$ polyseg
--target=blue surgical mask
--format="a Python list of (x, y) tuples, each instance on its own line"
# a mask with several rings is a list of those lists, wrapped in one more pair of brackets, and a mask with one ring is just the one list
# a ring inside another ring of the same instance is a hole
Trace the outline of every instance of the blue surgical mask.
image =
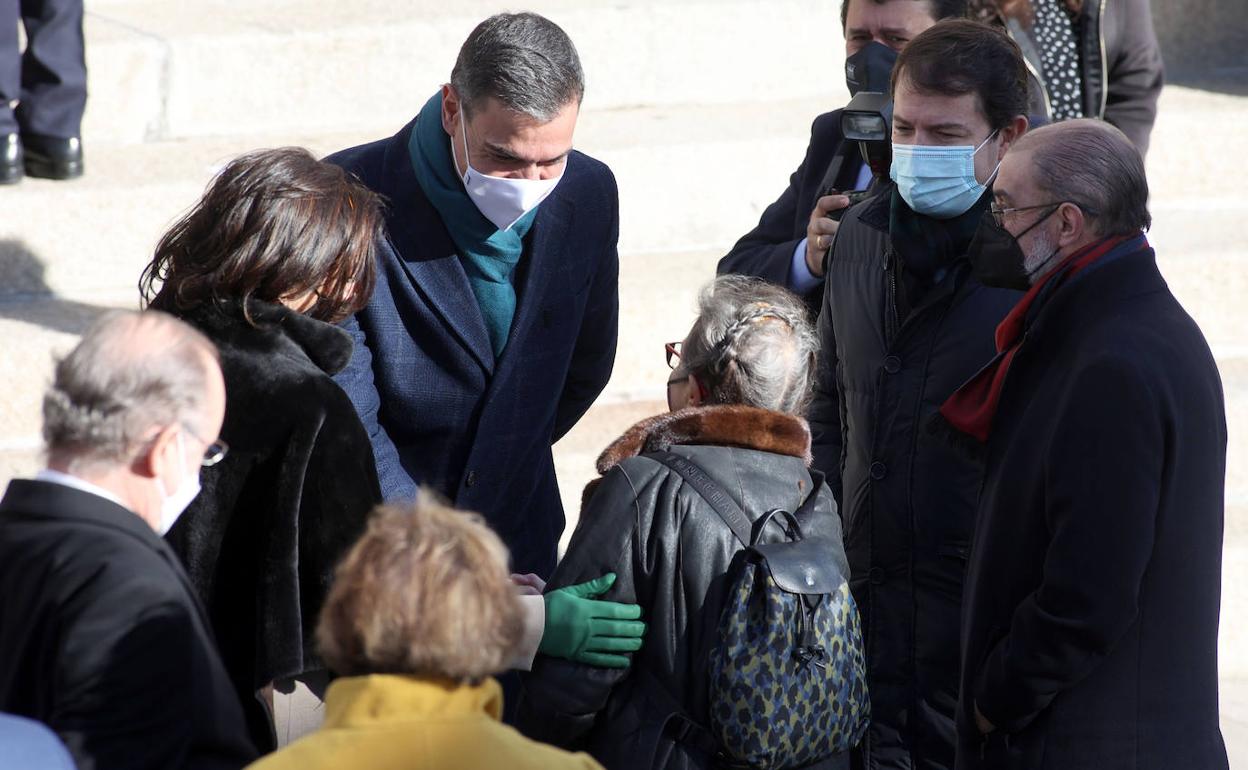
[[(897, 184), (900, 194), (913, 211), (938, 219), (950, 219), (965, 213), (985, 193), (986, 185), (977, 181), (974, 165), (975, 155), (998, 134), (995, 130), (978, 146), (957, 146), (893, 145), (890, 177)], [(989, 184), (996, 175), (995, 167), (989, 178)]]

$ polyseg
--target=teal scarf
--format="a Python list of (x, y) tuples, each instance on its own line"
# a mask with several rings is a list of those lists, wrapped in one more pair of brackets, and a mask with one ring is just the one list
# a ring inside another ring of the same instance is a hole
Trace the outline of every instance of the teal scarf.
[(500, 230), (482, 215), (468, 196), (454, 162), (449, 139), (441, 123), (441, 92), (430, 98), (420, 112), (409, 141), (409, 153), (417, 181), (450, 233), (482, 315), (495, 356), (500, 356), (508, 341), (517, 301), (512, 280), (523, 249), (522, 239), (531, 227), (537, 210), (529, 212), (506, 231)]

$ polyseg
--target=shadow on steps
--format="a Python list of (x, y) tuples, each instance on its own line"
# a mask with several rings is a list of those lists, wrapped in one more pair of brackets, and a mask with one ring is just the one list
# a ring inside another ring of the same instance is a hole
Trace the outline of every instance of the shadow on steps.
[(60, 298), (47, 284), (45, 278), (46, 269), (42, 260), (19, 239), (0, 239), (0, 319), (10, 319), (40, 326), (57, 332), (79, 335), (96, 319), (113, 308)]

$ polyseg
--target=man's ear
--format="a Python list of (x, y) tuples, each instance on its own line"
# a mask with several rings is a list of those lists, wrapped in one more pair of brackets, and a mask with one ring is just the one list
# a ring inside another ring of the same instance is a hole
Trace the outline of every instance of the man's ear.
[(1061, 204), (1054, 216), (1058, 219), (1059, 226), (1058, 233), (1058, 247), (1064, 249), (1073, 244), (1081, 243), (1089, 234), (1090, 223), (1081, 208), (1073, 203), (1066, 202)]
[(1011, 146), (1028, 130), (1029, 124), (1027, 117), (1023, 115), (1016, 115), (1000, 132), (1002, 141), (999, 147), (998, 156), (998, 162), (1002, 159)]
[(176, 436), (177, 426), (171, 425), (163, 428), (145, 443), (145, 449), (132, 460), (130, 469), (136, 475), (148, 478), (160, 478), (167, 470), (167, 459), (170, 455), (170, 445), (176, 443)]
[(443, 128), (449, 136), (458, 132), (458, 125), (457, 121), (461, 116), (461, 106), (457, 93), (452, 85), (448, 83), (442, 86), (442, 96), (441, 117)]

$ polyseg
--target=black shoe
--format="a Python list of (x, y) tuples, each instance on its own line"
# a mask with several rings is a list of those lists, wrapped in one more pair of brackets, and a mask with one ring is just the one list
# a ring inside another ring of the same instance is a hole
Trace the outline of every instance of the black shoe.
[(19, 133), (13, 133), (5, 135), (0, 135), (0, 185), (14, 184), (20, 181), (24, 176), (23, 163), (23, 148)]
[(61, 138), (27, 133), (22, 135), (25, 158), (25, 173), (32, 177), (60, 180), (65, 180), (80, 177), (83, 173), (83, 155), (79, 137)]

